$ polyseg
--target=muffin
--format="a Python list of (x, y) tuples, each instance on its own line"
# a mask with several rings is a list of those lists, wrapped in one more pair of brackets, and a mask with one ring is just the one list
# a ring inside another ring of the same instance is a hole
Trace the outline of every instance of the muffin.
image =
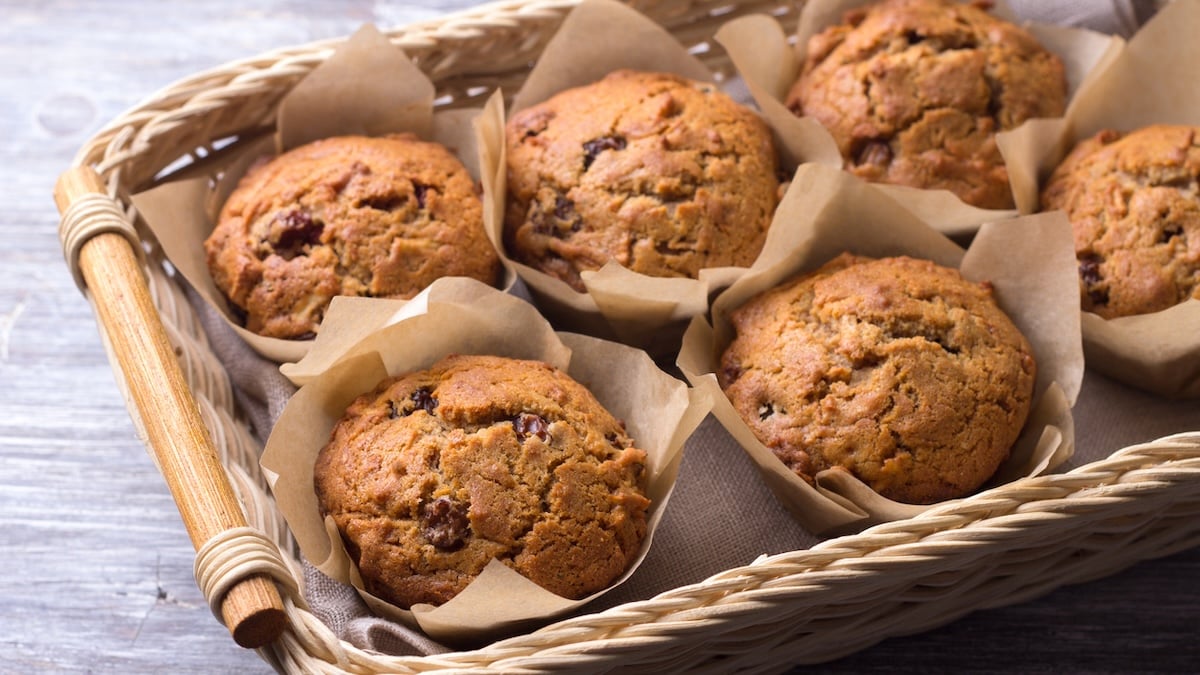
[(1200, 299), (1200, 150), (1196, 126), (1152, 125), (1126, 133), (1105, 130), (1078, 144), (1053, 173), (1040, 194), (1043, 210), (1063, 210), (1072, 224), (1080, 280), (1082, 309), (1106, 318), (1157, 312), (1194, 297)]
[(732, 313), (731, 320), (736, 336), (722, 355), (718, 379), (729, 400), (757, 438), (787, 466), (810, 483), (821, 470), (845, 469), (885, 498), (904, 503), (926, 504), (966, 495), (984, 484), (1006, 459), (1029, 414), (1037, 368), (1030, 344), (994, 301), (990, 285), (968, 282), (954, 269), (907, 257), (872, 259), (844, 253), (818, 269), (757, 295)]
[(568, 90), (514, 114), (506, 125), (508, 195), (503, 242), (510, 257), (585, 292), (579, 272), (599, 269), (611, 259), (631, 270), (651, 276), (696, 278), (701, 268), (750, 265), (760, 251), (778, 199), (777, 155), (769, 127), (753, 112), (710, 84), (695, 82), (673, 74), (619, 70), (594, 83)]
[(217, 288), (228, 298), (233, 313), (242, 315), (246, 329), (262, 336), (291, 339), (312, 339), (331, 300), (336, 295), (411, 298), (440, 276), (464, 276), (495, 284), (500, 270), (498, 255), (483, 229), (481, 197), (475, 183), (462, 163), (444, 147), (407, 133), (382, 137), (345, 136), (329, 138), (303, 145), (250, 169), (222, 207), (216, 227), (205, 242), (207, 264)]
[(544, 588), (568, 599), (580, 599), (613, 583), (636, 558), (646, 532), (645, 453), (634, 445), (622, 425), (580, 383), (545, 363), (499, 357), (453, 355), (424, 370), (388, 379), (350, 404), (314, 464), (314, 483), (322, 515), (332, 516), (369, 592), (404, 609), (421, 602), (440, 606), (464, 589), (495, 558)]
[(1006, 169), (994, 133), (1015, 128), (1030, 118), (1058, 117), (1064, 113), (1067, 90), (1063, 64), (1026, 30), (986, 13), (987, 2), (961, 4), (952, 0), (889, 0), (847, 13), (842, 24), (832, 26), (809, 40), (803, 71), (786, 96), (786, 104), (795, 114), (813, 117), (831, 132), (844, 158), (845, 169), (866, 180), (929, 189), (947, 189), (968, 204), (987, 209), (1010, 209), (1015, 207)]

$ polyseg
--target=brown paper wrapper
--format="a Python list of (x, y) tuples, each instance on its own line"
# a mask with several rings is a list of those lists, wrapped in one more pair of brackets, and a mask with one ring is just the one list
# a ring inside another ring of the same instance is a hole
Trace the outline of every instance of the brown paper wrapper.
[[(214, 227), (222, 204), (254, 162), (321, 138), (350, 134), (373, 136), (405, 132), (446, 145), (478, 180), (480, 165), (473, 122), (478, 110), (433, 111), (434, 85), (399, 48), (393, 47), (386, 37), (368, 23), (340, 45), (326, 61), (314, 69), (281, 100), (275, 116), (276, 133), (246, 142), (211, 167), (211, 174), (175, 180), (132, 196), (133, 203), (173, 266), (254, 350), (277, 363), (300, 360), (314, 341), (263, 337), (245, 329), (229, 308), (228, 301), (212, 281), (202, 244)], [(505, 266), (502, 287), (512, 291), (517, 281), (515, 273)]]
[(262, 463), (278, 504), (304, 556), (330, 578), (353, 585), (376, 614), (419, 627), (434, 639), (451, 644), (464, 644), (525, 628), (583, 605), (611, 588), (578, 601), (553, 595), (497, 561), (492, 563), (464, 592), (439, 607), (419, 605), (403, 610), (368, 594), (332, 523), (322, 520), (313, 488), (313, 462), (349, 403), (386, 377), (422, 369), (450, 353), (488, 354), (544, 361), (560, 368), (590, 389), (604, 406), (625, 423), (631, 436), (647, 454), (650, 506), (647, 534), (639, 557), (613, 587), (625, 581), (645, 557), (677, 477), (684, 442), (709, 412), (708, 397), (660, 370), (644, 352), (619, 344), (573, 333), (556, 333), (531, 304), (474, 280), (448, 277), (437, 281), (410, 302), (344, 297), (334, 299), (322, 330), (304, 359), (280, 369), (301, 387), (285, 407), (267, 443)]
[[(1200, 44), (1195, 37), (1195, 28), (1200, 25), (1200, 4), (1192, 2), (1168, 3), (1110, 58), (1109, 63), (1081, 87), (1063, 119), (1047, 124), (1027, 139), (1028, 146), (1037, 151), (1036, 169), (1013, 184), (1022, 211), (1033, 212), (1039, 208), (1039, 187), (1076, 143), (1106, 128), (1127, 132), (1156, 123), (1200, 126), (1200, 86), (1196, 83), (1194, 63), (1200, 62)], [(1083, 313), (1083, 340), (1088, 366), (1124, 383), (1165, 397), (1200, 398), (1200, 301), (1194, 299), (1156, 313), (1107, 320), (1090, 313)]]
[(844, 251), (875, 257), (909, 255), (959, 269), (968, 280), (992, 282), (998, 303), (1030, 341), (1038, 364), (1034, 406), (1011, 455), (992, 480), (993, 485), (1051, 470), (1070, 457), (1075, 447), (1071, 408), (1080, 390), (1084, 368), (1077, 307), (1078, 299), (1070, 226), (1060, 212), (1017, 217), (1002, 223), (985, 223), (966, 252), (869, 184), (841, 170), (818, 164), (801, 165), (778, 213), (766, 245), (771, 254), (760, 259), (749, 272), (718, 296), (712, 307), (712, 324), (697, 316), (687, 330), (677, 364), (694, 387), (712, 396), (714, 414), (757, 464), (766, 483), (801, 524), (815, 534), (837, 534), (880, 522), (908, 518), (932, 507), (887, 501), (846, 471), (822, 471), (812, 486), (791, 471), (753, 435), (720, 389), (716, 376), (720, 356), (733, 337), (728, 315), (753, 296), (803, 272), (810, 271)]
[[(802, 9), (792, 47), (779, 23), (772, 17), (756, 15), (739, 18), (723, 26), (714, 37), (727, 51), (763, 114), (785, 146), (793, 163), (811, 162), (839, 168), (844, 164), (832, 135), (813, 119), (794, 115), (783, 103), (789, 90), (800, 74), (809, 38), (831, 25), (840, 23), (845, 11), (867, 4), (873, 0), (809, 0)], [(948, 234), (968, 234), (981, 224), (1014, 216), (1018, 211), (983, 209), (969, 205), (947, 190), (932, 190), (877, 183), (876, 187), (891, 196), (935, 229)], [(1119, 47), (1120, 39), (1086, 30), (1028, 23), (1027, 27), (1046, 48), (1060, 56), (1066, 69), (1069, 96)], [(1016, 129), (997, 134), (997, 138), (1016, 136), (1014, 141), (999, 144), (1010, 174), (1026, 174), (1036, 170), (1038, 147), (1024, 140), (1042, 120), (1032, 120)], [(1004, 4), (998, 3), (991, 13), (1014, 23), (1021, 23)]]
[[(564, 282), (508, 258), (500, 244), (501, 256), (527, 284), (541, 309), (559, 327), (639, 346), (657, 355), (674, 354), (688, 319), (706, 312), (710, 298), (744, 272), (745, 268), (712, 268), (701, 271), (698, 279), (653, 277), (631, 271), (615, 263), (581, 274), (587, 293), (577, 292)], [(566, 89), (589, 84), (620, 68), (674, 73), (698, 81), (713, 81), (714, 75), (670, 33), (626, 5), (610, 0), (585, 0), (570, 13), (546, 47), (510, 107), (514, 113)], [(493, 195), (505, 196), (505, 113), (500, 105), (488, 106), (480, 119), (480, 145), (483, 150), (485, 183)], [(502, 202), (490, 233), (494, 241), (502, 241), (503, 209)]]

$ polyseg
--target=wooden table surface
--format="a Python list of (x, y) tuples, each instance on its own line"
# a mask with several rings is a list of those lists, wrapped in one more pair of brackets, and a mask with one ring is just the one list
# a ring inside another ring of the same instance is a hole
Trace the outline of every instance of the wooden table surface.
[[(4, 195), (0, 223), (0, 673), (61, 672), (134, 673), (252, 673), (270, 670), (254, 653), (238, 648), (208, 610), (192, 576), (193, 552), (171, 498), (135, 433), (105, 356), (91, 310), (72, 283), (59, 248), (51, 185), (88, 136), (148, 95), (186, 75), (275, 48), (349, 34), (366, 21), (382, 27), (402, 25), (470, 6), (472, 0), (346, 1), (259, 0), (158, 3), (142, 0), (29, 2), (0, 0), (0, 188)], [(891, 671), (914, 672), (1200, 672), (1200, 549), (1134, 566), (1101, 581), (1061, 589), (1033, 602), (978, 612), (935, 631), (889, 641), (818, 670), (833, 672)]]

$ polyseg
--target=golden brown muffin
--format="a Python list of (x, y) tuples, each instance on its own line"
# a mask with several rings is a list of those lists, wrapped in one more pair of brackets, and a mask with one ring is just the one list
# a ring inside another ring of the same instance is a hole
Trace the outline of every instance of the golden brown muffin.
[(694, 82), (675, 75), (620, 70), (590, 85), (570, 89), (513, 115), (506, 127), (508, 194), (504, 242), (510, 257), (562, 280), (583, 293), (580, 271), (598, 269), (612, 259), (633, 271), (652, 276), (696, 278), (701, 268), (749, 265), (758, 256), (775, 208), (779, 186), (776, 154), (770, 130), (758, 116), (710, 84)]
[(923, 504), (964, 496), (981, 486), (1007, 457), (1026, 420), (1032, 401), (1036, 367), (1030, 344), (993, 300), (990, 285), (966, 282), (956, 270), (908, 257), (873, 259), (843, 254), (820, 268), (752, 298), (731, 315), (736, 337), (722, 355), (719, 383), (754, 435), (794, 472), (811, 482), (816, 474), (831, 467), (847, 470), (881, 495), (895, 501)]
[(313, 467), (315, 486), (322, 513), (332, 515), (370, 593), (404, 608), (416, 603), (442, 604), (456, 595), (495, 558), (554, 594), (579, 600), (612, 584), (636, 558), (646, 532), (645, 457), (617, 420), (580, 383), (545, 363), (490, 356), (449, 356), (425, 370), (386, 380), (351, 404)]
[(250, 170), (224, 204), (216, 227), (205, 243), (208, 265), (215, 284), (244, 317), (247, 330), (268, 337), (305, 339), (314, 337), (331, 299), (337, 295), (410, 298), (441, 276), (465, 276), (495, 285), (499, 271), (499, 259), (483, 228), (481, 194), (462, 163), (443, 146), (406, 134), (379, 137), (344, 136), (325, 139), (298, 147)]
[(866, 180), (929, 189), (948, 189), (968, 204), (991, 209), (1011, 209), (1014, 203), (1006, 169), (994, 137), (996, 132), (1015, 128), (1030, 118), (1057, 117), (1064, 113), (1067, 90), (1063, 64), (1026, 30), (987, 14), (988, 2), (961, 4), (952, 0), (889, 0), (847, 13), (843, 24), (832, 26), (809, 40), (803, 72), (788, 94), (785, 102), (794, 113), (813, 117), (831, 132), (845, 159), (845, 169)]
[(1109, 129), (1079, 143), (1057, 168), (1043, 189), (1041, 200), (1043, 210), (1063, 210), (1072, 224), (1080, 276), (1082, 309), (1109, 318), (1155, 312), (1200, 295), (1200, 147), (1196, 126), (1152, 125), (1125, 134)]

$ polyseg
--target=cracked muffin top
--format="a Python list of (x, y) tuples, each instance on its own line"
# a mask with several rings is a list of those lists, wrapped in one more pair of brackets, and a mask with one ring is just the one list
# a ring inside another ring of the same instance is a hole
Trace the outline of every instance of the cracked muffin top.
[(794, 472), (809, 482), (824, 469), (845, 469), (886, 499), (924, 505), (969, 494), (988, 480), (1007, 457), (1028, 417), (1037, 371), (1031, 345), (994, 301), (990, 284), (965, 281), (957, 270), (907, 257), (875, 259), (843, 254), (818, 269), (758, 295), (737, 309), (731, 319), (736, 336), (723, 354), (718, 376), (721, 387), (757, 438)]
[(495, 285), (500, 270), (499, 259), (483, 228), (481, 194), (463, 164), (441, 144), (423, 141), (408, 133), (379, 137), (347, 136), (317, 140), (258, 164), (248, 171), (221, 209), (217, 225), (205, 242), (208, 265), (215, 283), (251, 332), (270, 337), (305, 340), (314, 337), (332, 297), (340, 295), (400, 298), (413, 297), (440, 276), (466, 276)]
[(495, 558), (544, 588), (565, 598), (580, 599), (613, 583), (636, 558), (646, 532), (646, 458), (619, 422), (577, 380), (545, 363), (490, 356), (448, 356), (426, 370), (387, 379), (351, 403), (314, 464), (315, 487), (322, 514), (332, 516), (369, 592), (404, 609), (416, 603), (443, 604), (464, 588)]
[(1195, 126), (1153, 125), (1125, 133), (1107, 129), (1079, 143), (1059, 165), (1043, 189), (1041, 200), (1043, 210), (1063, 210), (1072, 224), (1080, 280), (1082, 309), (1109, 318), (1155, 312), (1192, 298), (1200, 299), (1200, 143)]
[(672, 74), (619, 70), (592, 84), (570, 89), (512, 115), (506, 129), (508, 188), (504, 241), (509, 256), (585, 292), (579, 272), (598, 269), (611, 260), (643, 275), (695, 278), (703, 267), (749, 266), (759, 254), (778, 199), (777, 157), (770, 130), (756, 114), (710, 84), (694, 82)]
[(1044, 48), (1027, 30), (987, 14), (988, 2), (961, 3), (950, 0), (890, 0), (848, 12), (842, 22), (810, 38), (803, 70), (784, 101), (794, 113), (813, 117), (832, 133), (845, 160), (845, 169), (866, 180), (927, 189), (948, 189), (969, 205), (991, 209), (1012, 209), (1014, 205), (1008, 175), (993, 134), (1014, 128), (1031, 118), (1058, 117), (1064, 113), (1067, 87), (1061, 59)]

